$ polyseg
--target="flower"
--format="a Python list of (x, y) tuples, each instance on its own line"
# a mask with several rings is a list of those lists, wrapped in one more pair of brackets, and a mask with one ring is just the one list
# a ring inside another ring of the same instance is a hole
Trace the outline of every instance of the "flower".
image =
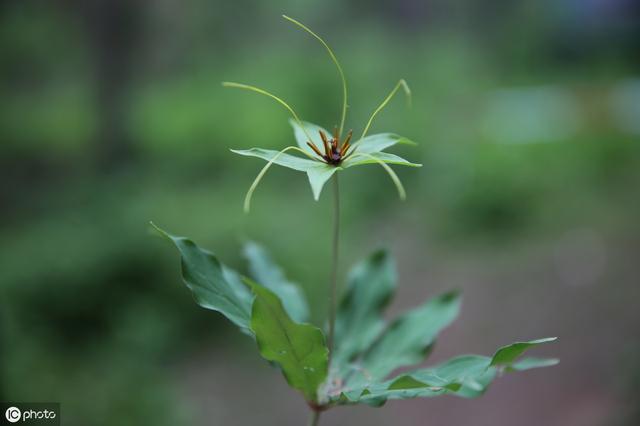
[(334, 130), (333, 137), (330, 141), (323, 130), (318, 131), (323, 142), (324, 152), (323, 154), (313, 142), (308, 141), (307, 144), (325, 163), (336, 166), (340, 165), (342, 161), (347, 159), (350, 146), (349, 142), (350, 142), (352, 135), (352, 131), (349, 132), (344, 142), (340, 145), (340, 136), (336, 127)]
[[(302, 121), (292, 107), (282, 99), (263, 89), (245, 84), (230, 82), (222, 82), (223, 86), (252, 91), (271, 98), (287, 109), (293, 117), (290, 121), (293, 128), (297, 146), (288, 146), (279, 151), (257, 148), (242, 150), (233, 149), (230, 151), (240, 155), (260, 158), (268, 162), (259, 173), (249, 189), (245, 198), (244, 209), (248, 213), (253, 193), (271, 165), (275, 164), (295, 170), (307, 173), (315, 201), (319, 199), (324, 184), (337, 172), (355, 166), (369, 164), (378, 164), (387, 172), (395, 185), (401, 199), (406, 199), (406, 193), (400, 180), (388, 164), (416, 167), (421, 167), (421, 164), (412, 163), (396, 155), (383, 151), (397, 144), (416, 144), (408, 139), (392, 133), (383, 133), (366, 136), (375, 117), (387, 104), (401, 87), (410, 101), (411, 93), (407, 84), (402, 78), (372, 114), (359, 138), (352, 144), (352, 130), (342, 139), (346, 113), (348, 91), (345, 77), (341, 67), (333, 52), (323, 39), (299, 21), (283, 15), (285, 19), (293, 23), (313, 36), (324, 46), (338, 70), (342, 82), (343, 94), (341, 124), (331, 133), (317, 125)], [(306, 158), (289, 154), (288, 151), (293, 151), (303, 154)], [(332, 135), (331, 139), (326, 135)]]

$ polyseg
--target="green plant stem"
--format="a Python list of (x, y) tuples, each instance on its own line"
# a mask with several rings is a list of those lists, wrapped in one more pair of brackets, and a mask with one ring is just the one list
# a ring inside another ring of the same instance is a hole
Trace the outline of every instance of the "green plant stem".
[(329, 360), (329, 364), (331, 363), (334, 341), (334, 333), (336, 312), (337, 296), (337, 278), (338, 270), (339, 248), (340, 222), (340, 199), (338, 173), (335, 173), (333, 177), (334, 187), (334, 206), (333, 231), (332, 254), (331, 280), (330, 285), (329, 310), (329, 333), (328, 338)]
[(317, 426), (319, 423), (320, 416), (321, 412), (319, 411), (315, 411), (315, 410), (311, 412), (311, 416), (309, 420), (309, 426)]

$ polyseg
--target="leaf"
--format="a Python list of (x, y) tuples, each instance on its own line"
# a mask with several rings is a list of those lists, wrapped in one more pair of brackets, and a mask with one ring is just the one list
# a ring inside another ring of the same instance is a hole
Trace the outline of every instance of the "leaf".
[(382, 151), (397, 144), (417, 145), (416, 143), (404, 137), (390, 133), (382, 133), (368, 136), (360, 140), (353, 144), (352, 150), (357, 153), (373, 153)]
[(380, 406), (388, 399), (407, 399), (419, 397), (431, 397), (449, 393), (465, 394), (469, 392), (465, 388), (477, 389), (472, 392), (479, 392), (482, 387), (482, 383), (492, 380), (495, 375), (495, 369), (487, 370), (491, 359), (489, 357), (473, 355), (458, 356), (435, 367), (427, 368), (404, 374), (384, 382), (354, 389), (342, 393), (340, 400), (344, 403), (363, 403)]
[[(314, 160), (298, 157), (278, 151), (256, 148), (252, 148), (248, 150), (230, 150), (233, 152), (242, 155), (260, 158), (291, 169), (298, 171), (306, 172), (310, 183), (315, 200), (317, 201), (324, 185), (336, 171), (341, 170), (343, 168), (330, 165), (318, 160)], [(251, 189), (248, 195), (249, 199), (253, 192)], [(247, 206), (248, 202), (245, 202), (245, 210), (248, 210)], [(254, 183), (252, 190), (257, 185)], [(292, 148), (298, 149), (296, 146)], [(259, 178), (263, 177), (259, 175)]]
[(384, 329), (385, 323), (381, 313), (391, 299), (396, 288), (396, 276), (395, 263), (386, 251), (380, 249), (356, 265), (349, 273), (347, 289), (339, 306), (335, 323), (335, 352), (332, 358), (337, 365), (342, 366), (351, 361), (371, 346), (374, 341)]
[(308, 178), (311, 186), (314, 198), (317, 202), (318, 201), (323, 187), (326, 182), (332, 177), (334, 173), (342, 169), (343, 168), (330, 165), (324, 163), (320, 163), (316, 167), (308, 169), (307, 172)]
[[(489, 370), (490, 357), (474, 355), (465, 355), (456, 357), (441, 364), (433, 368), (421, 369), (401, 376), (391, 380), (388, 390), (398, 390), (412, 388), (416, 389), (421, 388), (428, 387), (430, 391), (437, 390), (441, 388), (453, 393), (458, 393), (462, 395), (469, 395), (469, 392), (476, 393), (483, 392), (487, 385), (495, 376), (495, 370)], [(404, 384), (410, 380), (414, 383), (409, 387)]]
[(204, 308), (218, 311), (235, 324), (245, 333), (252, 334), (250, 326), (252, 295), (242, 282), (239, 275), (231, 269), (225, 266), (210, 252), (199, 247), (192, 241), (184, 237), (173, 236), (151, 223), (157, 232), (162, 236), (173, 243), (181, 255), (182, 273), (183, 281), (191, 291), (196, 302)]
[(252, 148), (247, 150), (230, 150), (233, 152), (240, 155), (260, 158), (267, 161), (273, 160), (273, 163), (295, 170), (305, 172), (309, 169), (318, 166), (321, 162), (298, 157), (278, 151), (258, 148)]
[(246, 280), (255, 295), (251, 317), (251, 328), (254, 332), (260, 353), (266, 360), (275, 362), (280, 366), (285, 377), (290, 386), (302, 392), (306, 400), (312, 402), (318, 402), (317, 390), (326, 380), (328, 372), (328, 351), (322, 331), (315, 326), (293, 322), (287, 314), (280, 300), (273, 292), (266, 288)]
[(555, 341), (557, 337), (551, 337), (525, 342), (517, 342), (503, 347), (498, 350), (493, 357), (491, 364), (493, 366), (497, 366), (510, 367), (517, 358), (529, 348), (536, 345), (549, 342)]
[[(431, 397), (446, 394), (452, 394), (467, 398), (474, 398), (483, 394), (499, 372), (500, 359), (503, 355), (497, 356), (500, 350), (492, 357), (473, 355), (458, 356), (435, 367), (425, 368), (402, 374), (385, 382), (350, 388), (343, 389), (339, 395), (333, 395), (332, 401), (339, 404), (363, 403), (380, 407), (387, 399), (406, 399), (420, 397)], [(515, 358), (510, 358), (506, 371), (522, 371), (533, 368), (555, 365), (559, 361), (551, 359), (528, 358), (514, 364), (513, 362), (527, 349), (533, 346), (555, 340), (555, 338), (548, 338), (526, 342), (510, 345), (504, 348), (517, 346), (518, 350), (522, 349)], [(509, 350), (510, 354), (516, 354), (515, 350)]]
[(309, 311), (307, 303), (299, 287), (295, 284), (287, 280), (282, 269), (276, 264), (264, 248), (260, 245), (254, 242), (247, 242), (244, 247), (244, 254), (249, 262), (249, 271), (253, 279), (272, 291), (280, 298), (287, 312), (292, 319), (297, 322), (302, 322), (308, 319)]
[(312, 142), (323, 152), (323, 143), (318, 131), (322, 130), (328, 137), (332, 134), (322, 127), (309, 122), (301, 121), (307, 134), (295, 120), (291, 119), (289, 121), (294, 130), (294, 136), (299, 147), (312, 155), (315, 155), (314, 151), (307, 145), (308, 140), (307, 133), (312, 138)]
[(355, 379), (356, 382), (365, 380), (374, 381), (382, 379), (397, 368), (422, 362), (435, 340), (440, 331), (450, 324), (458, 315), (460, 304), (460, 298), (457, 292), (450, 292), (430, 300), (424, 305), (405, 314), (393, 322), (380, 338), (365, 355), (361, 363), (361, 368), (366, 374)]
[(414, 167), (422, 167), (422, 164), (412, 163), (394, 154), (383, 152), (366, 153), (362, 152), (360, 156), (357, 150), (353, 155), (342, 162), (342, 166), (345, 168), (361, 165), (370, 164), (375, 164), (381, 162), (389, 164), (400, 165)]

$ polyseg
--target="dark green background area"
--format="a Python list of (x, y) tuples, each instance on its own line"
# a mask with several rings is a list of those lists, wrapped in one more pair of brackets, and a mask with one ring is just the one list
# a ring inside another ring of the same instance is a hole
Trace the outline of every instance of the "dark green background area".
[(400, 284), (392, 314), (448, 289), (460, 288), (464, 296), (461, 318), (444, 333), (433, 353), (434, 362), (459, 353), (489, 354), (494, 348), (513, 341), (558, 334), (559, 342), (539, 350), (540, 356), (559, 356), (560, 366), (500, 380), (479, 400), (444, 399), (390, 403), (380, 410), (365, 408), (335, 410), (322, 418), (326, 424), (401, 425), (427, 424), (522, 425), (634, 425), (640, 422), (639, 266), (640, 232), (640, 8), (632, 1), (523, 0), (519, 1), (256, 1), (8, 0), (0, 5), (0, 401), (61, 401), (65, 425), (214, 425), (247, 424), (300, 425), (307, 413), (302, 399), (286, 387), (279, 373), (260, 360), (253, 344), (215, 313), (198, 308), (180, 279), (178, 258), (168, 244), (148, 231), (149, 219), (175, 234), (188, 236), (240, 271), (247, 271), (240, 247), (249, 238), (263, 243), (308, 296), (315, 323), (323, 324), (326, 312), (331, 208), (327, 192), (315, 203), (304, 174), (273, 167), (255, 194), (250, 215), (242, 214), (243, 196), (264, 162), (232, 155), (228, 148), (282, 148), (294, 142), (286, 111), (269, 99), (220, 86), (226, 79), (261, 86), (286, 99), (304, 119), (331, 128), (340, 119), (341, 91), (337, 74), (321, 45), (279, 16), (284, 13), (300, 20), (325, 37), (342, 63), (350, 88), (347, 128), (359, 134), (371, 113), (401, 77), (408, 81), (414, 96), (411, 110), (399, 95), (378, 117), (371, 132), (393, 131), (418, 142), (418, 147), (401, 147), (395, 152), (424, 166), (419, 170), (395, 168), (407, 188), (408, 200), (402, 203), (385, 173), (375, 165), (345, 171), (343, 178), (343, 278), (349, 265), (381, 246), (389, 247), (398, 259)]

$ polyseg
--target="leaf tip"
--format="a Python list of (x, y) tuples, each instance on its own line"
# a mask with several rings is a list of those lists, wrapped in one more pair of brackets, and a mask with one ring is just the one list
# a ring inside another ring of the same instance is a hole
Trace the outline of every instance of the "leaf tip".
[(414, 146), (418, 146), (418, 143), (408, 138), (400, 136), (398, 140), (398, 143), (408, 145)]
[(243, 284), (249, 288), (254, 295), (256, 294), (256, 290), (259, 285), (255, 282), (249, 278), (241, 274), (240, 278)]
[(151, 228), (150, 230), (154, 231), (160, 236), (170, 241), (172, 240), (170, 235), (165, 231), (156, 225), (153, 221), (149, 221), (149, 224)]
[(407, 104), (408, 108), (412, 109), (412, 94), (411, 90), (408, 85), (408, 84), (404, 78), (403, 78), (401, 79), (400, 80), (400, 84), (401, 84), (407, 98)]
[(533, 344), (537, 344), (553, 342), (559, 339), (557, 338), (559, 337), (555, 336), (553, 337), (549, 337), (537, 339), (529, 342), (529, 343)]
[(250, 198), (249, 196), (245, 198), (243, 205), (243, 213), (245, 214), (249, 214), (250, 212)]
[(151, 219), (148, 223), (149, 227), (150, 226), (149, 230), (152, 231), (160, 232), (159, 228)]
[(389, 252), (386, 248), (382, 248), (382, 247), (377, 249), (372, 253), (370, 257), (371, 259), (374, 263), (381, 262), (389, 258)]
[(459, 304), (461, 301), (462, 297), (462, 293), (460, 289), (454, 289), (446, 292), (437, 297), (441, 303), (448, 304), (455, 304), (453, 303)]

